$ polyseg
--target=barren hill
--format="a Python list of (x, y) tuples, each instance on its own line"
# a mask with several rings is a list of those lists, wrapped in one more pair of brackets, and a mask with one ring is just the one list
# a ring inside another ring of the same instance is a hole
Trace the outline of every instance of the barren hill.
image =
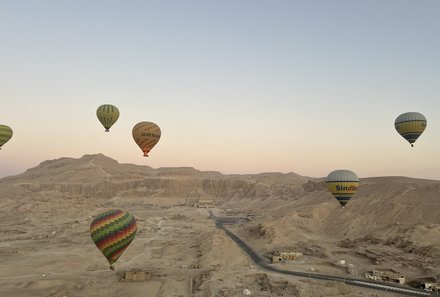
[[(65, 251), (62, 257), (83, 258), (81, 263), (71, 262), (71, 269), (82, 271), (96, 271), (89, 263), (90, 254), (97, 251), (91, 246), (87, 228), (91, 218), (102, 210), (119, 207), (130, 210), (138, 218), (142, 244), (130, 249), (144, 254), (143, 262), (162, 267), (189, 266), (202, 269), (196, 281), (200, 296), (224, 285), (233, 286), (234, 282), (229, 270), (236, 270), (243, 284), (250, 285), (254, 280), (268, 278), (257, 271), (250, 276), (237, 271), (249, 271), (251, 263), (210, 221), (205, 210), (191, 207), (200, 199), (213, 200), (216, 204), (215, 210), (218, 215), (235, 215), (246, 219), (239, 225), (229, 226), (260, 253), (268, 257), (278, 251), (301, 251), (305, 256), (291, 268), (295, 270), (305, 270), (362, 277), (365, 271), (377, 268), (394, 268), (411, 280), (423, 277), (440, 281), (440, 181), (397, 177), (381, 177), (361, 178), (361, 186), (344, 210), (326, 189), (323, 178), (304, 177), (294, 173), (231, 174), (227, 175), (212, 171), (202, 171), (192, 168), (157, 168), (120, 163), (101, 154), (45, 161), (21, 174), (0, 179), (0, 240), (0, 260), (7, 271), (15, 271), (20, 280), (29, 270), (38, 271), (47, 269), (65, 274), (65, 268), (54, 260), (29, 266), (15, 265), (34, 254), (45, 257), (34, 244), (47, 248), (54, 244)], [(309, 296), (302, 285), (289, 283), (288, 287), (299, 296)], [(11, 283), (11, 291), (3, 291), (20, 296), (35, 296), (32, 291), (27, 295), (15, 294), (19, 283)], [(128, 253), (133, 259), (122, 264), (130, 268), (139, 255)], [(350, 263), (345, 266), (334, 265), (341, 258)], [(99, 255), (94, 255), (94, 263), (103, 263)], [(80, 247), (87, 245), (87, 252), (82, 254)], [(13, 265), (19, 270), (8, 270), (8, 265)], [(315, 285), (306, 285), (311, 291), (316, 290)], [(48, 292), (42, 289), (42, 296)]]

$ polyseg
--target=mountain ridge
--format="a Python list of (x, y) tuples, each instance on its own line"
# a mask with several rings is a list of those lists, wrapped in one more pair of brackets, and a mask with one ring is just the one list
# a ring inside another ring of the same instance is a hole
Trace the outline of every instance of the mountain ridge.
[[(61, 169), (59, 171), (76, 169), (79, 171), (100, 167), (108, 174), (112, 172), (116, 167), (134, 170), (142, 170), (143, 174), (160, 176), (187, 175), (193, 174), (198, 175), (204, 175), (241, 178), (246, 177), (253, 177), (261, 180), (265, 179), (266, 181), (273, 177), (277, 178), (284, 177), (288, 180), (290, 178), (297, 178), (303, 181), (313, 180), (318, 181), (324, 180), (326, 177), (317, 177), (303, 176), (293, 172), (284, 173), (280, 172), (247, 173), (241, 174), (235, 173), (225, 174), (218, 171), (210, 170), (205, 171), (199, 170), (193, 167), (163, 167), (155, 168), (145, 165), (140, 165), (128, 163), (120, 163), (116, 160), (109, 157), (101, 153), (95, 154), (86, 154), (79, 158), (67, 157), (62, 157), (55, 159), (42, 161), (39, 165), (28, 169), (25, 172), (0, 178), (0, 182), (3, 180), (11, 180), (23, 177), (35, 179), (34, 178), (44, 176), (37, 171), (49, 170), (45, 174), (50, 176), (57, 173), (57, 169)], [(361, 178), (362, 181), (377, 182), (386, 182), (399, 180), (399, 182), (412, 181), (416, 180), (429, 182), (438, 180), (401, 176), (370, 176)]]

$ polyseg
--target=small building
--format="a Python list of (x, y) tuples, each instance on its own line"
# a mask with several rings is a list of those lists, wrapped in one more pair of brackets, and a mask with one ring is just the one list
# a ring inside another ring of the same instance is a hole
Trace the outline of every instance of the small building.
[(121, 281), (139, 282), (151, 280), (151, 274), (150, 272), (142, 271), (138, 270), (140, 271), (125, 271), (122, 276)]
[(403, 284), (405, 283), (405, 277), (395, 270), (390, 268), (391, 269), (376, 269), (372, 271), (367, 272), (364, 276), (368, 279), (377, 280), (396, 283)]
[(207, 199), (200, 199), (195, 203), (195, 207), (200, 208), (206, 208), (213, 207), (217, 205), (213, 200)]
[(304, 255), (300, 252), (280, 252), (280, 254), (272, 257), (272, 263), (276, 263), (290, 261), (295, 260)]
[(229, 296), (229, 289), (227, 288), (221, 288), (219, 293), (220, 293), (221, 296)]

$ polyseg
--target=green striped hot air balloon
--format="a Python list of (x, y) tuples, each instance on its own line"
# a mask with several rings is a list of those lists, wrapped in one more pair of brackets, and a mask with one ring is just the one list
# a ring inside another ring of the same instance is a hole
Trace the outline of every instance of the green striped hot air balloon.
[(105, 104), (100, 106), (99, 106), (96, 112), (98, 118), (101, 123), (104, 127), (106, 132), (109, 132), (110, 127), (118, 120), (119, 116), (119, 111), (117, 107), (113, 105), (109, 104)]
[(408, 112), (400, 115), (396, 118), (395, 123), (395, 128), (400, 135), (408, 141), (413, 148), (415, 142), (424, 131), (427, 125), (427, 121), (424, 115), (420, 113), (416, 112)]
[(110, 269), (114, 270), (113, 265), (133, 240), (136, 234), (137, 228), (136, 219), (128, 212), (120, 210), (110, 210), (95, 217), (90, 226), (90, 232), (92, 240), (108, 261), (110, 265)]
[(10, 140), (13, 134), (13, 133), (12, 129), (8, 126), (4, 125), (0, 125), (0, 150), (2, 146)]
[(331, 193), (339, 202), (343, 209), (350, 199), (356, 192), (359, 185), (360, 184), (359, 179), (355, 173), (349, 170), (345, 170), (341, 169), (342, 170), (337, 170), (333, 171), (327, 176), (326, 180), (326, 184), (328, 189)]

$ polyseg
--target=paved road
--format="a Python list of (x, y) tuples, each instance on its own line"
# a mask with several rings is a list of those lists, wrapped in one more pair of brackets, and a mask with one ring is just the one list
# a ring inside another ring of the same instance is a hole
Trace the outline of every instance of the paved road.
[(216, 223), (217, 228), (221, 229), (248, 254), (257, 265), (264, 269), (279, 273), (303, 277), (309, 278), (342, 282), (350, 285), (364, 287), (377, 290), (397, 293), (414, 296), (438, 296), (426, 291), (405, 286), (384, 283), (370, 280), (336, 276), (294, 271), (279, 269), (269, 264), (267, 260), (259, 255), (250, 247), (236, 235), (227, 229), (222, 222), (222, 220), (217, 220), (217, 219), (210, 210), (210, 216)]

